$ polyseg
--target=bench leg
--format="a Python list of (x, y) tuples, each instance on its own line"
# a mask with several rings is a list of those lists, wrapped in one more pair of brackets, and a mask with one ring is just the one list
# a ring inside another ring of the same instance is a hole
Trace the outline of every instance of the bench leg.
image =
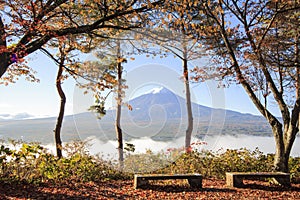
[(134, 188), (137, 189), (142, 187), (148, 185), (148, 180), (143, 179), (145, 178), (135, 176), (134, 179)]
[(202, 177), (197, 177), (199, 178), (188, 178), (189, 185), (192, 187), (198, 188), (202, 188)]
[(239, 177), (232, 174), (226, 174), (226, 185), (230, 187), (242, 187), (244, 186), (243, 181), (243, 179)]

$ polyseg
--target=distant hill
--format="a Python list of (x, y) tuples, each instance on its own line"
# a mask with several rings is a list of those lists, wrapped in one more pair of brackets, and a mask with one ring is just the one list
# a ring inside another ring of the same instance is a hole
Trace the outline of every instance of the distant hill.
[(34, 117), (34, 116), (27, 113), (20, 113), (18, 114), (0, 114), (0, 121), (10, 120), (14, 120), (29, 119)]
[[(167, 140), (171, 138), (183, 136), (185, 134), (187, 114), (184, 99), (165, 88), (161, 88), (135, 98), (127, 102), (134, 108), (131, 112), (127, 108), (123, 108), (122, 113), (122, 126), (124, 133), (124, 138), (127, 139), (141, 137), (150, 137), (155, 140)], [(244, 134), (249, 135), (259, 135), (264, 136), (271, 135), (271, 130), (265, 119), (262, 117), (249, 114), (245, 114), (229, 110), (217, 109), (207, 107), (192, 103), (194, 122), (194, 136), (201, 138), (205, 135), (223, 134), (234, 135)], [(84, 139), (91, 136), (95, 136), (103, 141), (115, 139), (115, 131), (114, 126), (115, 110), (108, 110), (107, 113), (101, 120), (97, 119), (96, 114), (88, 112), (65, 117), (64, 120), (62, 134), (63, 141), (67, 141), (77, 139)], [(45, 143), (53, 142), (53, 131), (56, 121), (56, 117), (50, 118), (33, 119), (17, 120), (10, 120), (0, 121), (0, 137), (7, 138), (23, 139), (27, 141), (39, 141)]]

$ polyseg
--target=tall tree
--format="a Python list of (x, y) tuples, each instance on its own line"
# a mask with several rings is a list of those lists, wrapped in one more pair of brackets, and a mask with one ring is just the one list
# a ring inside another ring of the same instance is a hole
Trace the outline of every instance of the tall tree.
[[(62, 88), (63, 80), (67, 78), (71, 74), (75, 79), (77, 75), (76, 72), (77, 70), (72, 68), (76, 68), (77, 64), (73, 59), (72, 61), (71, 51), (75, 50), (76, 43), (70, 38), (62, 37), (57, 40), (50, 43), (52, 47), (57, 47), (58, 52), (56, 57), (52, 54), (46, 49), (42, 48), (41, 51), (45, 53), (48, 56), (55, 62), (58, 67), (58, 69), (56, 79), (56, 87), (58, 94), (60, 98), (60, 103), (59, 112), (56, 123), (54, 131), (54, 136), (56, 148), (56, 152), (58, 159), (62, 158), (62, 151), (63, 145), (62, 147), (61, 132), (65, 109), (66, 100), (66, 96)], [(69, 75), (66, 74), (64, 75), (64, 71), (68, 71)]]
[(171, 1), (166, 3), (164, 9), (163, 7), (160, 14), (163, 19), (160, 24), (145, 30), (141, 30), (137, 31), (143, 37), (142, 42), (145, 43), (145, 41), (149, 43), (153, 43), (160, 46), (162, 50), (161, 51), (153, 50), (149, 49), (149, 44), (144, 46), (144, 50), (140, 50), (140, 52), (145, 52), (155, 54), (168, 54), (170, 53), (181, 60), (182, 64), (183, 74), (182, 73), (185, 89), (186, 100), (187, 120), (188, 124), (187, 125), (185, 141), (185, 148), (189, 150), (191, 143), (192, 134), (193, 130), (193, 119), (191, 98), (189, 68), (188, 64), (192, 61), (200, 58), (205, 55), (204, 50), (198, 42), (195, 37), (192, 33), (190, 29), (192, 28), (192, 23), (199, 13), (197, 11), (192, 5), (195, 5), (191, 2)]
[[(216, 77), (220, 77), (226, 84), (235, 83), (241, 84), (253, 103), (270, 124), (275, 139), (276, 149), (274, 164), (274, 170), (278, 171), (289, 172), (288, 161), (292, 147), (299, 129), (300, 94), (299, 85), (299, 31), (300, 2), (297, 0), (286, 1), (270, 0), (266, 1), (262, 0), (216, 0), (212, 1), (206, 0), (202, 0), (199, 8), (202, 10), (201, 21), (205, 26), (198, 26), (198, 36), (202, 39), (206, 39), (206, 47), (215, 53), (214, 66), (215, 71), (211, 71)], [(270, 110), (269, 101), (275, 102), (279, 111), (280, 111), (282, 120), (274, 115)], [(196, 79), (200, 78), (204, 69), (199, 69)], [(213, 69), (210, 65), (208, 70)]]
[[(123, 143), (123, 135), (121, 125), (121, 117), (122, 107), (125, 103), (123, 102), (124, 94), (124, 88), (126, 87), (124, 84), (124, 79), (122, 78), (123, 68), (123, 63), (127, 61), (123, 52), (127, 49), (126, 45), (122, 45), (123, 41), (125, 43), (130, 38), (126, 38), (122, 35), (128, 36), (127, 35), (119, 32), (115, 32), (115, 37), (107, 40), (103, 40), (95, 43), (99, 44), (95, 50), (95, 53), (97, 57), (102, 64), (102, 65), (106, 63), (107, 67), (110, 69), (109, 72), (112, 77), (114, 77), (114, 82), (112, 82), (110, 90), (116, 93), (116, 110), (115, 127), (118, 144), (119, 168), (123, 169), (124, 162)], [(105, 114), (105, 112), (99, 111), (96, 112)], [(98, 90), (98, 94), (100, 95), (101, 91)], [(130, 110), (131, 106), (127, 105)], [(100, 66), (95, 66), (96, 69)], [(100, 104), (104, 104), (101, 101)], [(96, 108), (94, 105), (92, 108)], [(99, 105), (99, 101), (97, 101)], [(103, 106), (105, 105), (100, 105)]]
[[(198, 12), (192, 8), (195, 2), (187, 2), (175, 1), (170, 3), (169, 7), (170, 7), (168, 14), (169, 25), (167, 25), (171, 30), (175, 31), (175, 33), (172, 40), (176, 43), (170, 44), (171, 43), (163, 44), (162, 46), (173, 53), (177, 57), (181, 59), (183, 63), (183, 78), (185, 87), (186, 97), (186, 106), (188, 117), (188, 125), (186, 130), (185, 147), (188, 151), (191, 145), (191, 141), (193, 129), (193, 119), (191, 99), (190, 88), (190, 82), (188, 62), (192, 60), (197, 59), (203, 56), (203, 49), (201, 49), (199, 44), (191, 33), (191, 25), (194, 19), (198, 14)], [(179, 38), (180, 38), (179, 44), (175, 42), (177, 40), (179, 34), (180, 34)]]
[(61, 131), (64, 115), (65, 108), (66, 98), (65, 94), (62, 88), (62, 82), (63, 76), (62, 76), (65, 63), (66, 55), (71, 49), (64, 49), (63, 44), (60, 44), (59, 49), (60, 59), (59, 59), (57, 76), (56, 79), (56, 86), (58, 93), (60, 97), (60, 106), (59, 113), (54, 131), (56, 148), (57, 156), (59, 159), (62, 158), (62, 148)]
[(0, 4), (1, 9), (0, 14), (0, 78), (4, 74), (11, 65), (16, 62), (21, 62), (23, 58), (39, 49), (49, 41), (54, 38), (68, 35), (81, 34), (81, 41), (96, 35), (103, 37), (110, 37), (110, 30), (124, 30), (139, 27), (144, 19), (150, 17), (146, 13), (150, 11), (155, 7), (163, 3), (163, 0), (152, 1), (122, 0), (104, 0), (94, 1), (86, 0), (80, 1), (58, 0), (48, 0), (44, 1), (32, 0), (13, 0), (11, 1), (1, 1)]
[(185, 90), (186, 103), (187, 119), (187, 126), (185, 138), (185, 149), (189, 150), (191, 143), (192, 134), (193, 130), (193, 120), (192, 107), (190, 87), (189, 64), (190, 62), (203, 56), (204, 55), (203, 50), (195, 39), (185, 34), (180, 31), (178, 32), (172, 31), (166, 32), (168, 31), (159, 30), (161, 31), (147, 31), (152, 34), (147, 37), (150, 38), (150, 42), (154, 43), (158, 45), (163, 49), (162, 52), (167, 51), (163, 54), (169, 53), (173, 55), (182, 61), (182, 72), (183, 70), (182, 76), (184, 84)]

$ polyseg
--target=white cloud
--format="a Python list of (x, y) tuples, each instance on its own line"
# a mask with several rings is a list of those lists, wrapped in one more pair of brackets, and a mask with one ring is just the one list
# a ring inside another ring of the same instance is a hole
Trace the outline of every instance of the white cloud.
[(13, 105), (5, 103), (0, 103), (0, 108), (9, 108), (13, 107)]

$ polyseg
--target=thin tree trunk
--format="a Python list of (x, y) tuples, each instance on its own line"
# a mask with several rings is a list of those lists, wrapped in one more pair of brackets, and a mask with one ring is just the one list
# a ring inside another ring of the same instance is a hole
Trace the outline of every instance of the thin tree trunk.
[[(118, 157), (119, 163), (119, 169), (122, 170), (124, 166), (124, 162), (123, 145), (123, 141), (121, 125), (120, 120), (121, 122), (121, 115), (122, 97), (122, 63), (118, 61), (117, 68), (118, 79), (117, 92), (117, 102), (116, 117), (115, 126), (116, 134), (118, 142), (118, 151), (119, 159)], [(121, 52), (120, 45), (120, 41), (117, 41), (117, 57), (120, 58), (121, 58)]]
[(123, 169), (124, 163), (123, 148), (123, 144), (122, 131), (120, 123), (121, 119), (121, 115), (122, 97), (122, 67), (121, 63), (118, 63), (118, 70), (117, 68), (118, 74), (118, 79), (117, 98), (117, 102), (116, 117), (115, 126), (118, 143), (119, 164), (119, 168), (122, 169)]
[(186, 105), (188, 117), (188, 125), (186, 130), (185, 147), (188, 151), (188, 148), (190, 148), (191, 142), (192, 133), (193, 129), (193, 117), (192, 112), (191, 99), (189, 81), (189, 77), (187, 60), (188, 59), (184, 59), (183, 61), (183, 65), (184, 81), (186, 93)]
[(58, 158), (62, 158), (62, 148), (61, 133), (61, 129), (64, 116), (65, 106), (66, 101), (66, 97), (64, 93), (61, 85), (61, 81), (63, 69), (63, 65), (64, 61), (62, 59), (59, 65), (56, 81), (56, 87), (61, 100), (60, 105), (60, 109), (59, 114), (57, 120), (56, 126), (54, 131), (55, 137), (56, 148), (57, 156)]

